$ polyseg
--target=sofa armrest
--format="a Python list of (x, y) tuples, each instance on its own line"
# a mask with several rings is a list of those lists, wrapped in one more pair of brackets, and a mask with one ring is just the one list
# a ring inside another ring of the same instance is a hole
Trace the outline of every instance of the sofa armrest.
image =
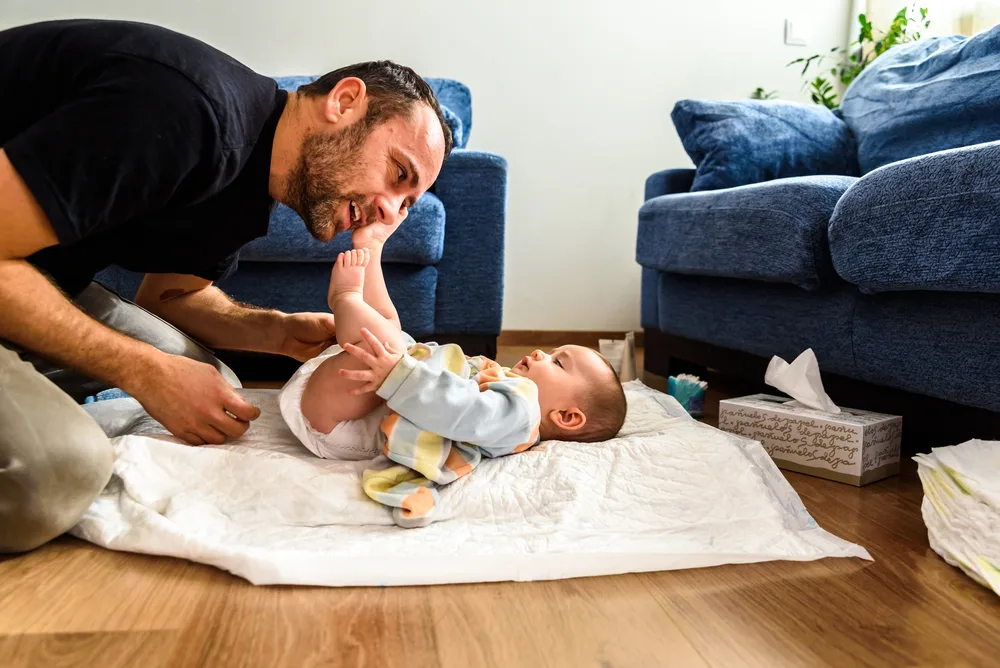
[(875, 293), (913, 290), (1000, 293), (1000, 170), (1000, 140), (923, 155), (893, 163), (874, 170), (855, 183), (838, 202), (829, 225), (829, 243), (834, 264), (840, 276), (866, 293)]
[(504, 275), (504, 256), (507, 174), (507, 163), (502, 157), (490, 153), (468, 150), (454, 150), (444, 165), (434, 187), (434, 192), (444, 204), (446, 220), (443, 256), (437, 267), (438, 271), (435, 328), (438, 333), (498, 336), (501, 330)]
[(670, 169), (655, 173), (647, 178), (645, 186), (645, 201), (661, 196), (689, 192), (694, 180), (696, 169)]

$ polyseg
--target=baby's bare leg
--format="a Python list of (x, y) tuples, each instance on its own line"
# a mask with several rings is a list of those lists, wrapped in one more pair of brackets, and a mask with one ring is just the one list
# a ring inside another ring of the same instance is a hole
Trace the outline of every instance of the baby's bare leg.
[[(352, 343), (370, 351), (369, 346), (361, 339), (361, 329), (366, 328), (383, 341), (387, 341), (398, 350), (405, 350), (405, 342), (398, 326), (386, 318), (364, 301), (365, 268), (370, 258), (367, 251), (356, 250), (341, 253), (332, 271), (329, 304), (336, 317), (338, 344)], [(383, 402), (374, 392), (354, 397), (349, 393), (362, 384), (339, 376), (339, 369), (365, 369), (364, 365), (348, 354), (341, 353), (322, 363), (311, 376), (304, 391), (301, 407), (304, 415), (314, 429), (327, 434), (341, 421), (361, 418)]]

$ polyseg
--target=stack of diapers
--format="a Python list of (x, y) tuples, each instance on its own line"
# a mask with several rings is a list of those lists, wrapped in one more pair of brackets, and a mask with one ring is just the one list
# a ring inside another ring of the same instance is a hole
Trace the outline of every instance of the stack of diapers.
[(71, 533), (106, 548), (184, 558), (222, 568), (257, 584), (371, 586), (542, 580), (780, 560), (806, 561), (829, 557), (871, 558), (864, 549), (821, 530), (759, 444), (693, 421), (675, 400), (634, 381), (626, 385), (630, 413), (619, 437), (600, 444), (545, 442), (527, 452), (485, 462), (474, 473), (440, 490), (442, 520), (420, 530), (395, 527), (389, 510), (365, 497), (359, 480), (366, 463), (318, 459), (298, 442), (279, 415), (276, 390), (240, 390), (263, 411), (243, 437), (223, 446), (191, 448), (167, 433), (130, 398), (99, 402), (86, 407), (112, 437), (117, 456), (113, 479)]
[(930, 546), (948, 563), (961, 569), (977, 582), (1000, 594), (1000, 442), (973, 440), (960, 445), (933, 449), (931, 454), (914, 456), (925, 495), (922, 504), (922, 516), (927, 527)]

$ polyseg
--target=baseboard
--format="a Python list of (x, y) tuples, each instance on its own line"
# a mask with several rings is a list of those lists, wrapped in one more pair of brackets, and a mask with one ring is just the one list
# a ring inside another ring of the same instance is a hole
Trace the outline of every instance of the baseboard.
[[(548, 347), (564, 345), (577, 345), (597, 348), (599, 339), (623, 339), (626, 331), (584, 331), (574, 330), (570, 331), (552, 330), (504, 330), (497, 340), (497, 346), (531, 346)], [(644, 331), (635, 331), (636, 347), (642, 347), (644, 343)]]

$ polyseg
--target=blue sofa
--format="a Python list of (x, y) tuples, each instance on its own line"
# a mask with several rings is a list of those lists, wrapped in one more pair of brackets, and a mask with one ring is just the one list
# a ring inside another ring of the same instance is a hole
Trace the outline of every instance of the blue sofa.
[[(449, 79), (427, 79), (436, 93), (455, 137), (455, 148), (432, 187), (411, 210), (407, 220), (387, 243), (383, 257), (387, 286), (405, 330), (417, 339), (460, 342), (469, 354), (495, 355), (502, 314), (507, 167), (506, 161), (496, 154), (465, 149), (472, 124), (471, 96), (467, 86)], [(237, 272), (218, 283), (222, 289), (241, 302), (284, 311), (328, 311), (326, 297), (331, 265), (338, 253), (351, 247), (349, 234), (341, 234), (328, 244), (317, 242), (309, 234), (300, 218), (290, 208), (280, 204), (273, 214), (267, 235), (247, 244), (241, 253)], [(128, 298), (134, 297), (143, 276), (114, 266), (100, 273), (96, 279)], [(253, 363), (257, 369), (276, 367), (285, 373), (295, 365), (256, 355), (219, 353), (240, 372)], [(316, 77), (286, 77), (276, 79), (281, 89), (292, 90)]]
[[(790, 359), (812, 346), (826, 378), (827, 374), (992, 411), (1000, 411), (1000, 68), (1000, 27), (976, 36), (933, 39), (892, 49), (878, 59), (846, 90), (840, 110), (833, 114), (856, 154), (839, 173), (803, 173), (803, 160), (781, 162), (781, 154), (754, 165), (755, 157), (725, 154), (740, 143), (731, 135), (739, 114), (716, 103), (683, 107), (683, 120), (711, 134), (712, 123), (729, 122), (726, 141), (698, 154), (697, 169), (666, 170), (649, 176), (639, 218), (636, 259), (642, 267), (641, 323), (646, 332), (646, 370), (665, 375), (677, 369), (677, 359), (724, 370), (726, 361), (753, 355), (752, 368), (762, 381), (763, 360), (775, 354)], [(734, 177), (730, 162), (751, 160), (744, 173), (765, 174), (766, 181), (714, 189), (697, 189), (698, 178)], [(847, 144), (802, 134), (800, 149)], [(784, 114), (790, 108), (746, 101), (755, 114)], [(756, 116), (746, 145), (784, 135), (763, 133)], [(683, 136), (688, 153), (705, 137)], [(715, 176), (702, 168), (711, 161)]]

